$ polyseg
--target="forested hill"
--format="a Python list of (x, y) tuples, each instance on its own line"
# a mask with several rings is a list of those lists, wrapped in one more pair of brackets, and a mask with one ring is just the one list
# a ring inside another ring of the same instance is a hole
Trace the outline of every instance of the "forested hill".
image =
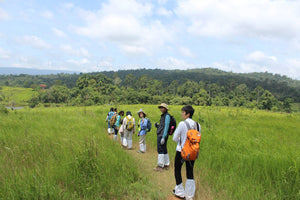
[[(113, 71), (97, 72), (86, 74), (92, 76), (101, 73), (113, 80), (118, 77), (120, 85), (122, 86), (125, 80), (129, 78), (129, 77), (134, 80), (141, 80), (141, 76), (145, 76), (149, 79), (159, 80), (162, 84), (164, 88), (169, 86), (174, 80), (178, 86), (183, 84), (188, 80), (207, 85), (210, 84), (216, 84), (221, 87), (233, 89), (239, 85), (244, 84), (252, 91), (259, 86), (266, 90), (270, 91), (274, 96), (280, 100), (283, 100), (287, 98), (292, 98), (296, 102), (300, 102), (300, 81), (276, 74), (268, 73), (250, 73), (246, 74), (227, 72), (211, 68), (205, 68), (203, 69), (179, 70), (144, 69), (132, 70), (120, 70), (116, 72)], [(49, 88), (54, 85), (65, 85), (69, 88), (77, 87), (77, 80), (84, 74), (68, 74), (60, 73), (62, 74), (42, 75), (27, 75), (23, 74), (17, 75), (0, 75), (0, 85), (28, 87), (35, 87), (41, 84), (46, 84), (48, 89)], [(135, 84), (140, 84), (139, 82), (135, 82)]]
[[(266, 72), (264, 73), (235, 73), (222, 71), (217, 69), (209, 68), (202, 69), (180, 70), (143, 69), (137, 70), (121, 70), (117, 72), (117, 73), (121, 80), (124, 80), (130, 73), (136, 77), (140, 77), (146, 74), (151, 78), (159, 80), (163, 82), (164, 87), (170, 85), (174, 81), (178, 81), (179, 85), (180, 85), (189, 80), (197, 82), (203, 81), (202, 82), (211, 84), (215, 83), (222, 87), (234, 87), (241, 84), (246, 84), (250, 90), (254, 90), (258, 86), (270, 91), (271, 93), (279, 99), (282, 100), (288, 97), (293, 98), (296, 102), (300, 102), (300, 81), (291, 79), (286, 76), (282, 76), (277, 74), (273, 75), (274, 74)], [(114, 78), (116, 72), (104, 72), (102, 73), (111, 78)]]

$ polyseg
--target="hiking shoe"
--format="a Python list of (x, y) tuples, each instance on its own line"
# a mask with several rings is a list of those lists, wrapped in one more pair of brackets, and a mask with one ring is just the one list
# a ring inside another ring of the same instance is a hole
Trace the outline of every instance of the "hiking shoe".
[(164, 165), (163, 169), (166, 170), (170, 169), (169, 168), (169, 165)]
[(173, 193), (175, 197), (181, 199), (185, 199), (185, 197), (181, 197), (175, 194), (175, 189), (173, 189)]
[(154, 171), (158, 172), (162, 172), (163, 171), (163, 167), (158, 166), (152, 170), (154, 170)]

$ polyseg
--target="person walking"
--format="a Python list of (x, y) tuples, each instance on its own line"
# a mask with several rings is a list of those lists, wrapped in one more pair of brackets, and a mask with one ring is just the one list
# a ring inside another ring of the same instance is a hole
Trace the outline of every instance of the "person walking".
[(115, 132), (114, 133), (114, 141), (117, 141), (118, 134), (117, 136), (121, 123), (121, 116), (124, 116), (124, 111), (120, 111), (116, 117), (116, 120), (114, 125), (113, 126)]
[(140, 119), (139, 118), (138, 127), (138, 136), (140, 137), (139, 142), (140, 149), (139, 149), (138, 153), (145, 153), (146, 151), (146, 140), (147, 126), (148, 120), (144, 117), (146, 117), (146, 113), (141, 109), (138, 111), (138, 115)]
[(169, 155), (168, 156), (167, 145), (170, 122), (171, 118), (169, 113), (168, 112), (168, 105), (164, 103), (163, 103), (159, 106), (158, 107), (162, 113), (160, 120), (160, 123), (155, 123), (155, 125), (157, 129), (157, 147), (158, 157), (157, 166), (158, 167), (154, 168), (154, 171), (162, 172), (164, 168), (165, 169), (168, 169), (170, 164)]
[(123, 120), (122, 128), (124, 132), (124, 136), (122, 145), (124, 146), (122, 147), (127, 147), (128, 150), (132, 149), (132, 136), (135, 132), (135, 120), (132, 116), (131, 112), (129, 111), (126, 112), (126, 116)]
[(114, 109), (115, 108), (111, 107), (109, 112), (108, 113), (106, 118), (106, 122), (108, 122), (108, 134), (112, 134), (114, 131), (111, 125), (110, 124), (110, 120), (114, 114), (115, 114)]
[[(174, 188), (173, 192), (176, 197), (188, 200), (192, 200), (194, 197), (196, 187), (195, 185), (193, 169), (195, 161), (184, 161), (181, 155), (181, 151), (184, 145), (187, 138), (187, 133), (189, 129), (188, 127), (190, 127), (190, 129), (194, 129), (199, 131), (201, 134), (201, 128), (200, 124), (191, 119), (194, 113), (194, 109), (192, 106), (188, 105), (183, 107), (181, 110), (182, 111), (181, 116), (184, 121), (181, 121), (178, 125), (177, 129), (175, 131), (173, 137), (173, 141), (177, 142), (175, 159), (174, 166), (175, 167), (174, 171), (176, 183), (175, 190)], [(182, 166), (184, 162), (186, 165), (186, 173), (187, 179), (185, 185), (185, 189), (183, 186), (181, 172)]]

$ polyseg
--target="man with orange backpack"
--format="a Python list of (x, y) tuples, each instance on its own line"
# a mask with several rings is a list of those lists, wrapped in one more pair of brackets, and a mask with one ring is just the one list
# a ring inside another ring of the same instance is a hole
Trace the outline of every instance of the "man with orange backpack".
[[(175, 161), (174, 166), (176, 185), (173, 191), (174, 195), (179, 198), (190, 200), (194, 198), (195, 190), (196, 188), (194, 178), (193, 169), (195, 160), (198, 156), (199, 149), (199, 145), (201, 138), (201, 128), (200, 124), (193, 120), (192, 119), (193, 113), (194, 115), (194, 110), (192, 106), (187, 105), (180, 110), (182, 111), (181, 116), (184, 120), (179, 123), (177, 128), (174, 133), (173, 140), (177, 143)], [(186, 165), (186, 172), (187, 178), (185, 188), (183, 186), (181, 173), (181, 169), (184, 161)], [(189, 148), (193, 145), (195, 145), (195, 148)]]

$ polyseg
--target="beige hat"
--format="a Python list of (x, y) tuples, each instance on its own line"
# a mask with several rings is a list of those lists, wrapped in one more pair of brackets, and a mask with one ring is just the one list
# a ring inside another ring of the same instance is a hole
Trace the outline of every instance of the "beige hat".
[(161, 103), (161, 105), (157, 107), (160, 108), (162, 107), (167, 109), (168, 111), (168, 105), (164, 103)]
[(142, 112), (142, 114), (143, 112), (146, 117), (146, 113), (141, 109), (136, 113), (138, 114)]

